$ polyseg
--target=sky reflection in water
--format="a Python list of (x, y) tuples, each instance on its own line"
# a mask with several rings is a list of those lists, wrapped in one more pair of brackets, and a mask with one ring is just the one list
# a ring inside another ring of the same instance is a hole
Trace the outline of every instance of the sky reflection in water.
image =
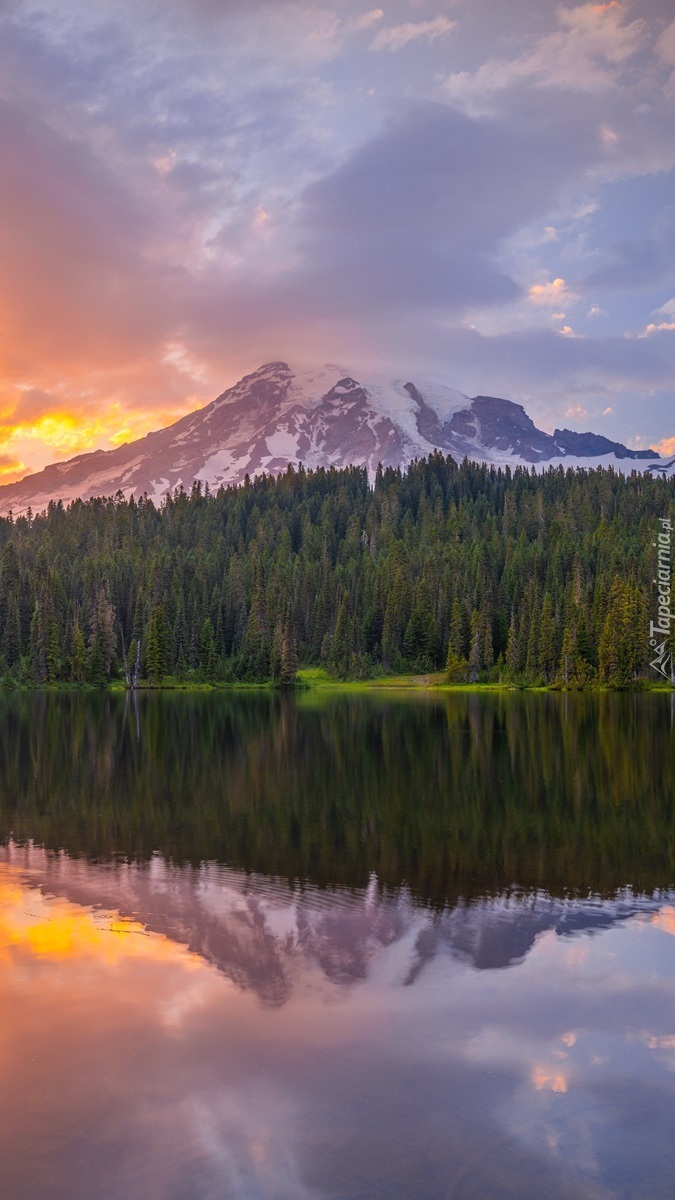
[(559, 900), (543, 892), (499, 897), (433, 910), (413, 901), (407, 891), (382, 892), (373, 877), (366, 890), (303, 888), (213, 864), (173, 867), (157, 856), (148, 863), (95, 863), (10, 842), (0, 853), (0, 1054), (3, 1100), (0, 1139), (5, 1195), (15, 1200), (142, 1197), (146, 1200), (312, 1200), (316, 1198), (598, 1198), (671, 1196), (674, 1172), (675, 968), (675, 893), (640, 899), (625, 891), (614, 900)]

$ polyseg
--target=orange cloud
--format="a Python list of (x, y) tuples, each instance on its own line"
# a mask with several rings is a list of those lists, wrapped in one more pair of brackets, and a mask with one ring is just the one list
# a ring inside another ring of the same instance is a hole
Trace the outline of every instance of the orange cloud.
[(664, 332), (670, 332), (675, 331), (675, 322), (662, 322), (660, 323), (649, 323), (642, 332), (638, 336), (642, 338), (650, 336), (655, 333)]
[(0, 476), (3, 482), (13, 482), (26, 474), (26, 467), (24, 462), (10, 455), (0, 453)]
[(528, 297), (531, 303), (544, 306), (552, 306), (555, 310), (572, 303), (576, 300), (576, 296), (568, 287), (563, 278), (557, 277), (551, 281), (531, 286), (528, 292)]
[[(56, 460), (97, 449), (110, 449), (168, 425), (212, 399), (220, 389), (207, 382), (185, 395), (185, 384), (179, 385), (180, 374), (186, 375), (185, 364), (164, 361), (157, 369), (150, 366), (139, 374), (139, 384), (149, 401), (142, 405), (137, 404), (133, 377), (119, 381), (119, 386), (114, 390), (115, 378), (111, 371), (110, 388), (96, 391), (95, 378), (84, 392), (79, 383), (71, 391), (65, 384), (45, 379), (44, 386), (24, 386), (6, 388), (4, 399), (0, 397), (0, 474), (3, 482), (22, 477), (29, 469), (36, 470)], [(162, 380), (166, 382), (163, 397), (157, 383)]]
[(557, 1093), (566, 1093), (568, 1089), (568, 1081), (565, 1075), (561, 1071), (556, 1068), (552, 1068), (542, 1064), (536, 1064), (533, 1069), (531, 1077), (531, 1081), (536, 1090), (550, 1090)]

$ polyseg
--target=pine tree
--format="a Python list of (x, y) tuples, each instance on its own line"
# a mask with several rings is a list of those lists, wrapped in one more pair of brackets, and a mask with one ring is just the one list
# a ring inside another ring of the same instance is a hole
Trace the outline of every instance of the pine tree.
[(47, 623), (44, 608), (44, 600), (36, 600), (31, 622), (29, 651), (31, 676), (38, 684), (45, 683), (47, 679)]
[(452, 606), (449, 633), (449, 647), (457, 659), (466, 661), (467, 648), (466, 611), (458, 596), (455, 596)]
[(70, 680), (80, 686), (85, 680), (87, 673), (87, 651), (85, 638), (78, 619), (76, 618), (73, 623), (71, 636), (69, 660), (70, 664)]
[(573, 617), (570, 615), (565, 627), (562, 641), (559, 670), (559, 676), (562, 686), (567, 687), (573, 686), (577, 682), (579, 659), (577, 645), (577, 632)]
[(214, 682), (217, 677), (217, 652), (214, 632), (211, 620), (208, 616), (203, 623), (200, 635), (199, 660), (199, 668), (202, 678), (208, 682)]
[(638, 667), (636, 652), (636, 640), (633, 625), (635, 617), (635, 604), (632, 585), (616, 575), (610, 591), (608, 604), (599, 644), (599, 664), (601, 681), (616, 687), (627, 687), (634, 678)]
[(550, 683), (554, 675), (557, 661), (556, 648), (556, 629), (551, 595), (547, 591), (544, 596), (539, 627), (538, 668), (542, 673), (546, 683)]
[(339, 607), (335, 630), (331, 642), (329, 663), (331, 671), (339, 677), (344, 677), (348, 674), (350, 657), (352, 646), (349, 614), (346, 595), (343, 595)]
[(19, 666), (21, 660), (22, 644), (22, 638), (21, 617), (18, 584), (12, 588), (7, 601), (4, 627), (2, 632), (1, 653), (5, 666), (10, 672), (14, 672)]
[(165, 677), (167, 668), (166, 631), (166, 619), (163, 605), (159, 604), (153, 608), (148, 625), (147, 636), (145, 642), (145, 673), (150, 683), (157, 684)]
[(117, 639), (115, 612), (104, 590), (100, 589), (97, 595), (92, 610), (90, 621), (90, 636), (88, 650), (88, 681), (97, 686), (103, 686), (109, 681)]
[(284, 634), (281, 650), (280, 683), (283, 687), (291, 686), (296, 682), (298, 666), (298, 660), (297, 643), (292, 626), (288, 625)]
[(478, 680), (483, 661), (483, 645), (482, 640), (484, 628), (480, 613), (476, 610), (474, 610), (471, 617), (471, 640), (469, 660), (469, 677), (471, 682), (475, 682)]
[(519, 655), (518, 623), (516, 617), (515, 611), (512, 611), (510, 619), (505, 660), (506, 668), (508, 676), (512, 680), (516, 678), (520, 670)]

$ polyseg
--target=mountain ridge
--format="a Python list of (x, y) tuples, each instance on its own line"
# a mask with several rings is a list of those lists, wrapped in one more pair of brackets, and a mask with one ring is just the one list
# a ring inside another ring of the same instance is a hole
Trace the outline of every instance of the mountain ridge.
[(145, 495), (158, 502), (181, 486), (188, 491), (197, 479), (213, 488), (243, 482), (246, 475), (277, 474), (291, 464), (309, 467), (365, 466), (373, 477), (378, 466), (403, 466), (436, 450), (495, 466), (611, 466), (624, 471), (644, 462), (644, 469), (670, 473), (672, 466), (652, 450), (636, 451), (597, 434), (556, 429), (552, 435), (538, 429), (521, 404), (485, 394), (470, 398), (440, 382), (371, 375), (363, 382), (337, 363), (295, 371), (280, 360), (264, 364), (208, 403), (170, 425), (110, 450), (95, 450), (49, 466), (17, 482), (0, 486), (0, 513), (20, 515), (29, 509), (40, 511), (49, 504), (121, 493), (127, 498)]

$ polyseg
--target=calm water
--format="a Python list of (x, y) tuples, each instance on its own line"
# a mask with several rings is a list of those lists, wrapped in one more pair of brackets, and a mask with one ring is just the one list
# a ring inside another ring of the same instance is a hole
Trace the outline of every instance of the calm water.
[(4, 1200), (441, 1200), (672, 1200), (675, 1190), (675, 708), (670, 696), (378, 698), (283, 698), (262, 695), (141, 697), (0, 695), (0, 1193)]

